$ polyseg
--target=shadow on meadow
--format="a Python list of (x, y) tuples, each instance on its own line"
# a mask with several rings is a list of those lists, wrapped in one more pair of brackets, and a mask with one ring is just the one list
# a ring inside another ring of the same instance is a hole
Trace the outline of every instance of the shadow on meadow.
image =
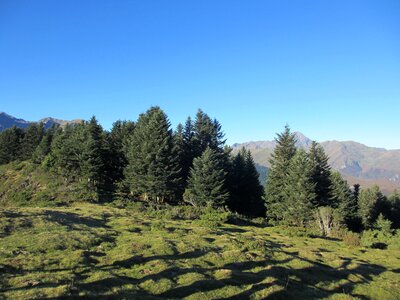
[[(135, 256), (125, 260), (115, 262), (111, 265), (105, 266), (93, 267), (76, 274), (77, 278), (77, 283), (71, 293), (70, 298), (79, 298), (79, 292), (86, 292), (90, 295), (116, 299), (132, 296), (141, 297), (145, 299), (168, 298), (179, 299), (193, 295), (198, 292), (205, 293), (214, 291), (228, 286), (243, 289), (239, 293), (226, 297), (215, 297), (221, 299), (247, 299), (255, 293), (278, 285), (280, 289), (271, 291), (265, 298), (270, 299), (295, 299), (304, 298), (321, 299), (336, 293), (344, 293), (360, 299), (370, 299), (360, 294), (353, 293), (355, 283), (348, 280), (349, 276), (355, 276), (359, 279), (359, 283), (369, 283), (373, 277), (386, 271), (387, 269), (378, 265), (359, 262), (355, 268), (347, 268), (352, 263), (352, 259), (344, 258), (342, 265), (336, 268), (300, 257), (297, 252), (290, 252), (283, 250), (281, 245), (277, 243), (269, 243), (268, 248), (277, 253), (284, 254), (288, 257), (280, 260), (269, 258), (259, 261), (251, 261), (230, 263), (217, 267), (194, 267), (184, 268), (173, 266), (158, 273), (146, 275), (139, 279), (114, 273), (121, 268), (130, 269), (136, 265), (159, 260), (174, 261), (200, 258), (208, 253), (196, 251), (174, 255), (157, 255), (149, 257)], [(201, 274), (203, 278), (187, 285), (173, 287), (157, 295), (152, 295), (137, 287), (147, 281), (156, 282), (162, 279), (175, 279), (181, 276), (194, 273)], [(95, 270), (108, 270), (113, 277), (87, 283), (81, 283)], [(311, 266), (297, 269), (285, 265), (294, 260), (298, 260)], [(132, 284), (135, 288), (119, 291), (112, 296), (108, 296), (112, 290), (126, 284)], [(217, 279), (209, 274), (221, 270), (227, 274), (227, 278)], [(325, 285), (336, 284), (335, 288), (329, 290), (319, 287), (321, 283)], [(267, 283), (263, 281), (267, 278), (271, 279)], [(252, 271), (255, 269), (262, 269), (259, 271)], [(346, 280), (343, 284), (338, 282)]]
[[(357, 284), (369, 284), (374, 277), (388, 270), (381, 266), (363, 261), (339, 256), (341, 263), (337, 268), (318, 261), (319, 254), (334, 252), (324, 248), (314, 248), (317, 259), (312, 260), (304, 257), (297, 251), (289, 252), (287, 244), (265, 239), (265, 252), (256, 255), (248, 250), (236, 250), (249, 259), (245, 261), (231, 259), (225, 261), (221, 254), (224, 250), (218, 247), (199, 249), (180, 253), (151, 255), (136, 254), (124, 259), (114, 260), (102, 260), (110, 254), (105, 250), (94, 248), (82, 250), (82, 260), (78, 266), (59, 268), (46, 265), (33, 269), (18, 268), (7, 264), (0, 265), (0, 299), (1, 292), (38, 290), (38, 295), (45, 288), (57, 288), (61, 286), (67, 287), (62, 296), (53, 299), (99, 298), (106, 299), (122, 299), (126, 298), (147, 299), (179, 299), (191, 296), (200, 299), (247, 299), (253, 296), (268, 299), (320, 299), (328, 297), (336, 293), (349, 295), (361, 299), (370, 299), (354, 291)], [(111, 236), (100, 235), (102, 241), (117, 241), (112, 235), (115, 231), (109, 224), (109, 215), (103, 213), (94, 217), (86, 216), (76, 213), (51, 210), (46, 210), (30, 214), (24, 213), (2, 212), (3, 215), (14, 219), (40, 216), (50, 222), (66, 227), (69, 231), (98, 230), (107, 230)], [(214, 236), (198, 236), (211, 245), (216, 245), (218, 237), (227, 236), (233, 243), (233, 234), (248, 234), (249, 230), (238, 228), (222, 227), (213, 232)], [(19, 287), (5, 285), (7, 280), (21, 276), (29, 276), (35, 274), (47, 276), (49, 280), (34, 279)], [(152, 264), (162, 263), (166, 267), (158, 272), (152, 269)], [(56, 277), (63, 272), (69, 273), (66, 278)], [(158, 289), (158, 284), (164, 280), (165, 285)], [(209, 260), (210, 256), (218, 257), (216, 261)], [(185, 276), (191, 279), (184, 282), (182, 280)], [(393, 269), (392, 272), (399, 273), (399, 269)]]

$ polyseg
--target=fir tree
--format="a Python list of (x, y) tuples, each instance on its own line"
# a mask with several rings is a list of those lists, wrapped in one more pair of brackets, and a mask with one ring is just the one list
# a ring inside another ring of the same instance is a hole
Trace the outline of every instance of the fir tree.
[(312, 177), (315, 184), (315, 190), (316, 196), (315, 200), (313, 204), (315, 207), (322, 206), (331, 206), (331, 179), (330, 177), (331, 173), (331, 169), (328, 163), (328, 157), (325, 153), (322, 147), (317, 143), (313, 141), (310, 148), (309, 152), (309, 156), (310, 162), (312, 166)]
[(285, 181), (285, 185), (283, 190), (284, 198), (282, 215), (283, 223), (290, 225), (305, 226), (312, 217), (313, 204), (317, 196), (315, 192), (315, 184), (313, 180), (313, 167), (308, 157), (307, 153), (300, 148), (291, 160), (289, 167), (288, 175)]
[(381, 192), (378, 186), (374, 186), (371, 188), (361, 190), (358, 203), (359, 208), (359, 212), (363, 225), (365, 229), (371, 229), (381, 211), (381, 205), (385, 200), (385, 196)]
[(79, 157), (79, 162), (81, 174), (79, 175), (87, 180), (88, 189), (95, 192), (99, 192), (99, 189), (103, 189), (106, 182), (105, 174), (106, 158), (105, 138), (102, 127), (98, 123), (94, 115), (84, 127), (83, 134), (80, 138), (82, 145), (82, 151)]
[(109, 155), (106, 163), (107, 173), (112, 182), (117, 182), (123, 180), (123, 172), (127, 164), (126, 150), (127, 142), (130, 137), (133, 133), (135, 127), (135, 123), (130, 121), (115, 121), (110, 133), (107, 136), (107, 147)]
[(25, 133), (21, 143), (21, 158), (22, 160), (26, 160), (31, 159), (34, 152), (36, 148), (40, 143), (44, 135), (44, 127), (43, 123), (32, 123), (25, 131)]
[(388, 201), (390, 206), (390, 212), (388, 218), (392, 221), (394, 228), (400, 228), (400, 193), (396, 190), (388, 197)]
[(258, 180), (259, 175), (257, 171), (252, 157), (250, 152), (243, 148), (233, 157), (233, 158), (229, 176), (229, 184), (230, 198), (228, 204), (229, 209), (244, 215), (255, 217), (261, 217), (265, 216), (265, 208), (263, 198), (263, 189)]
[(21, 158), (21, 152), (20, 154), (21, 145), (24, 135), (24, 131), (21, 129), (14, 126), (14, 127), (7, 129), (0, 133), (0, 164), (6, 164), (12, 161), (17, 160)]
[(337, 209), (337, 214), (341, 220), (337, 220), (352, 229), (357, 229), (358, 209), (357, 199), (355, 197), (346, 181), (342, 177), (339, 172), (335, 171), (331, 175), (331, 179), (332, 187), (331, 191), (332, 207)]
[(43, 162), (46, 156), (50, 153), (51, 149), (51, 145), (53, 141), (54, 137), (60, 129), (59, 130), (59, 125), (55, 124), (53, 124), (44, 134), (44, 135), (38, 146), (36, 148), (32, 156), (32, 159), (34, 163), (39, 164)]
[(125, 170), (126, 179), (132, 195), (139, 197), (147, 201), (158, 202), (172, 201), (176, 195), (179, 182), (179, 166), (174, 151), (172, 132), (166, 114), (158, 107), (151, 107), (145, 114), (141, 114), (139, 118), (134, 131), (128, 142), (127, 149), (127, 154), (128, 164)]
[(287, 185), (290, 161), (296, 153), (296, 141), (295, 134), (291, 133), (288, 125), (286, 125), (283, 133), (279, 134), (276, 140), (276, 146), (270, 160), (270, 167), (268, 177), (265, 188), (265, 198), (268, 218), (273, 222), (280, 221), (286, 210), (284, 189)]
[(210, 205), (214, 207), (220, 207), (224, 205), (228, 199), (229, 194), (225, 186), (226, 173), (221, 164), (221, 154), (211, 148), (207, 148), (200, 157), (194, 159), (193, 164), (188, 181), (188, 186), (184, 195), (184, 200), (188, 203), (194, 206), (205, 206)]
[(207, 147), (213, 150), (223, 152), (223, 146), (225, 142), (224, 138), (224, 134), (222, 131), (221, 125), (216, 119), (212, 120), (209, 116), (199, 109), (197, 113), (193, 129), (194, 133), (193, 139), (194, 157), (200, 157)]

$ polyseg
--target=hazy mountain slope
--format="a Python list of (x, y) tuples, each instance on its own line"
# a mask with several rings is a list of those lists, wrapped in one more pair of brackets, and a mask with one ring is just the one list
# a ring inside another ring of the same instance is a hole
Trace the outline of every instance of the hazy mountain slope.
[[(8, 128), (10, 128), (14, 126), (21, 128), (25, 128), (29, 126), (29, 124), (33, 123), (35, 122), (32, 122), (21, 119), (16, 118), (3, 112), (0, 112), (0, 131), (2, 131)], [(79, 123), (83, 121), (79, 119), (69, 121), (57, 119), (49, 117), (42, 119), (36, 122), (42, 122), (44, 125), (46, 129), (51, 127), (54, 124), (59, 124), (60, 126), (64, 126), (71, 123)]]
[(18, 119), (14, 117), (3, 112), (0, 112), (0, 131), (11, 127), (16, 126), (20, 128), (25, 128), (29, 126), (30, 122), (26, 121), (22, 119)]
[[(365, 186), (370, 186), (374, 184), (378, 184), (386, 191), (391, 191), (400, 187), (400, 150), (388, 150), (381, 148), (374, 148), (352, 141), (347, 141), (343, 142), (337, 141), (327, 141), (321, 143), (327, 154), (330, 158), (330, 163), (333, 168), (341, 172), (350, 183), (359, 183)], [(269, 167), (269, 158), (275, 146), (275, 141), (258, 141), (232, 145), (235, 152), (242, 147), (249, 149), (252, 153), (257, 164), (267, 167)], [(297, 147), (307, 148), (311, 145), (311, 140), (299, 132), (295, 132), (298, 140)]]

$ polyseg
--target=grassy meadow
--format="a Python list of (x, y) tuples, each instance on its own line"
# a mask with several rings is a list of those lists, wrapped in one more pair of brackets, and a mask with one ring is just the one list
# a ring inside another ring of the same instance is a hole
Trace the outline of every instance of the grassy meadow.
[(165, 211), (146, 212), (138, 207), (118, 208), (114, 206), (83, 203), (76, 203), (69, 207), (55, 208), (3, 208), (0, 212), (0, 298), (9, 299), (80, 298), (141, 299), (351, 299), (400, 299), (400, 250), (383, 250), (349, 246), (339, 240), (313, 237), (296, 230), (278, 227), (267, 227), (260, 222), (256, 224), (244, 223), (240, 225), (209, 223), (198, 220), (178, 220)]

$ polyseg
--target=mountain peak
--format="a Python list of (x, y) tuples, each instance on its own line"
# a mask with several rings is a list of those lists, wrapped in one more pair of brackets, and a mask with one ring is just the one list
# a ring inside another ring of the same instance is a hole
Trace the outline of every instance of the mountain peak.
[[(21, 128), (25, 128), (29, 126), (32, 122), (21, 119), (16, 118), (4, 112), (0, 112), (0, 131), (1, 131), (14, 126)], [(37, 122), (39, 123), (43, 123), (46, 129), (51, 127), (54, 124), (59, 124), (60, 126), (64, 126), (71, 123), (76, 124), (82, 122), (83, 120), (78, 119), (70, 121), (62, 120), (50, 117), (49, 117), (41, 119)]]

